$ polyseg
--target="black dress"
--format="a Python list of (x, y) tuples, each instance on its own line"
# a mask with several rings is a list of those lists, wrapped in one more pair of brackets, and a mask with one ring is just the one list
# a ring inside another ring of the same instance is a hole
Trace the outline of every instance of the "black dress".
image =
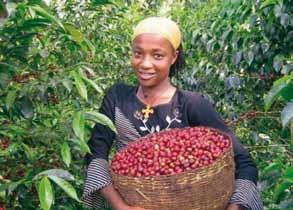
[(96, 124), (92, 131), (91, 137), (89, 141), (89, 146), (92, 152), (85, 157), (88, 165), (86, 182), (83, 196), (83, 200), (86, 205), (90, 207), (100, 208), (105, 207), (106, 204), (103, 199), (99, 194), (100, 189), (111, 184), (111, 178), (108, 169), (108, 154), (115, 139), (116, 150), (119, 150), (128, 144), (128, 143), (148, 134), (169, 128), (178, 128), (196, 126), (207, 126), (219, 129), (229, 134), (232, 138), (233, 142), (234, 158), (236, 165), (236, 170), (235, 174), (236, 182), (235, 192), (231, 198), (230, 202), (240, 204), (249, 209), (256, 210), (263, 209), (256, 186), (257, 178), (257, 170), (249, 154), (221, 119), (209, 101), (197, 93), (177, 89), (171, 100), (167, 103), (159, 105), (154, 107), (154, 112), (148, 119), (144, 119), (141, 110), (146, 106), (136, 96), (137, 87), (121, 84), (116, 84), (110, 88), (103, 101), (100, 112), (108, 116), (115, 124), (118, 134), (116, 134), (107, 127), (100, 124)]

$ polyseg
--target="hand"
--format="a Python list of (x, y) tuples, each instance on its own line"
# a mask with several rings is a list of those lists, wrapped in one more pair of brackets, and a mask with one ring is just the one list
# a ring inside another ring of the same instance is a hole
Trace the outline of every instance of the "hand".
[(247, 209), (242, 206), (238, 204), (235, 204), (231, 203), (233, 204), (229, 204), (226, 210), (244, 210)]
[(129, 206), (127, 205), (122, 208), (116, 209), (119, 210), (147, 210), (149, 209), (145, 209), (141, 207), (133, 206)]

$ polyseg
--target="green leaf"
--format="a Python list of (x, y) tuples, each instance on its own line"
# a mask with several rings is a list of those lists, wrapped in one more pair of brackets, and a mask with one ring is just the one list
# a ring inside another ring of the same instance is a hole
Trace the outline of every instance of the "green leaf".
[(101, 5), (109, 4), (113, 4), (112, 1), (108, 0), (93, 0), (92, 3), (92, 4), (96, 6)]
[(266, 7), (277, 4), (278, 2), (278, 0), (266, 0), (264, 1), (263, 1), (260, 7), (260, 9), (264, 9)]
[(293, 98), (293, 79), (290, 81), (286, 81), (289, 82), (282, 90), (280, 93), (280, 95), (285, 101), (290, 102)]
[(87, 47), (90, 51), (91, 52), (91, 56), (94, 57), (96, 52), (96, 48), (95, 47), (92, 43), (92, 42), (85, 38), (84, 37), (84, 42), (81, 44), (84, 44), (85, 43)]
[(293, 118), (293, 102), (289, 103), (284, 107), (284, 108), (281, 113), (281, 117), (283, 128), (285, 128)]
[(272, 163), (263, 169), (262, 172), (263, 175), (266, 175), (274, 171), (278, 171), (281, 170), (282, 166), (282, 164), (280, 163), (274, 163), (276, 162)]
[(286, 189), (288, 189), (291, 185), (292, 187), (292, 183), (289, 183), (285, 181), (286, 182), (282, 182), (276, 186), (274, 193), (274, 201), (277, 203), (279, 203), (281, 198), (284, 194)]
[(52, 187), (50, 181), (47, 177), (43, 177), (39, 184), (38, 189), (38, 194), (40, 202), (41, 208), (45, 210), (49, 210), (50, 209), (52, 204), (53, 204), (53, 192)]
[(248, 64), (251, 65), (254, 59), (254, 52), (253, 51), (249, 51), (248, 54)]
[(67, 193), (67, 195), (79, 202), (80, 202), (79, 198), (78, 197), (75, 189), (70, 183), (63, 179), (55, 176), (49, 176), (49, 178), (53, 181)]
[(73, 117), (73, 122), (72, 126), (75, 134), (81, 141), (84, 141), (85, 122), (84, 115), (82, 112), (77, 112)]
[(29, 19), (24, 21), (22, 27), (24, 29), (30, 29), (36, 27), (46, 27), (51, 25), (51, 21), (47, 20), (49, 19), (40, 18), (36, 18), (34, 19)]
[(79, 94), (87, 101), (88, 100), (87, 91), (86, 85), (84, 83), (80, 75), (81, 74), (76, 73), (78, 72), (72, 71), (72, 75), (73, 75), (75, 81), (75, 85)]
[(67, 142), (64, 142), (61, 147), (61, 153), (62, 159), (68, 168), (70, 166), (71, 160), (71, 155), (70, 148)]
[(289, 83), (293, 80), (293, 74), (291, 74), (283, 77), (274, 82), (273, 86), (270, 91), (269, 91), (267, 95), (266, 94), (264, 98), (265, 106), (265, 110), (268, 110), (271, 106), (275, 99), (282, 95), (282, 91), (285, 90), (286, 92), (286, 89), (285, 88), (292, 84)]
[(6, 97), (6, 107), (8, 111), (12, 106), (14, 102), (17, 95), (17, 91), (15, 90), (11, 91), (9, 91)]
[(1, 185), (0, 186), (0, 192), (7, 190), (8, 190), (8, 194), (10, 194), (21, 184), (26, 180), (23, 179), (15, 182), (12, 182)]
[(103, 90), (93, 81), (87, 78), (86, 76), (82, 75), (82, 79), (88, 84), (94, 88), (97, 92), (101, 94), (102, 92), (103, 94)]
[(7, 74), (12, 75), (17, 71), (17, 67), (10, 64), (4, 62), (0, 62), (0, 72)]
[(56, 17), (52, 15), (47, 11), (43, 8), (38, 5), (33, 5), (35, 6), (31, 6), (32, 9), (41, 16), (47, 19), (53, 23), (57, 24), (57, 25), (65, 31), (65, 29), (63, 25)]
[(293, 184), (293, 167), (290, 167), (285, 170), (287, 171), (285, 171), (283, 176), (286, 182)]
[(54, 176), (62, 178), (70, 181), (74, 181), (75, 180), (73, 175), (69, 172), (67, 170), (61, 169), (51, 169), (49, 170), (48, 170), (41, 172), (34, 177), (33, 180), (35, 180), (39, 179), (44, 176)]
[(36, 155), (37, 155), (34, 149), (23, 143), (21, 143), (22, 146), (24, 150), (25, 154), (29, 161), (30, 160), (32, 162), (34, 162), (36, 159)]
[(66, 79), (66, 78), (62, 80), (62, 83), (66, 89), (67, 89), (70, 94), (72, 89), (73, 84), (72, 86), (72, 81), (68, 79)]
[(34, 113), (33, 105), (31, 100), (28, 96), (24, 96), (21, 101), (21, 112), (24, 117), (28, 119), (32, 118)]
[(65, 25), (64, 23), (64, 26), (66, 30), (67, 31), (69, 32), (72, 38), (77, 44), (81, 44), (84, 39), (83, 34), (76, 28), (71, 24), (66, 23)]
[(106, 116), (106, 115), (96, 112), (86, 112), (85, 114), (85, 118), (89, 120), (91, 120), (97, 123), (99, 123), (103, 125), (107, 126), (111, 129), (116, 133), (117, 133), (116, 127), (115, 126), (111, 120), (111, 119)]
[(87, 142), (79, 140), (80, 139), (71, 139), (71, 141), (78, 145), (78, 146), (80, 150), (83, 154), (84, 155), (88, 153), (90, 154), (91, 152), (89, 146), (88, 147)]

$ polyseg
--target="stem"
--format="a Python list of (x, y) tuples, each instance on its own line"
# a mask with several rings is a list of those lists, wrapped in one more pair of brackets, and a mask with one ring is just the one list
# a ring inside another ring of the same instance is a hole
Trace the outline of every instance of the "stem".
[(290, 123), (291, 137), (291, 144), (293, 144), (293, 119), (291, 119)]

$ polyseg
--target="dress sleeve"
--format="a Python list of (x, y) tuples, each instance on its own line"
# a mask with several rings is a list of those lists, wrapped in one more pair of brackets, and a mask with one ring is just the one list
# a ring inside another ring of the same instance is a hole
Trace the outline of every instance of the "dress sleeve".
[[(255, 206), (262, 207), (262, 206), (259, 194), (257, 190), (251, 190), (256, 188), (258, 173), (256, 167), (251, 157), (246, 149), (242, 145), (236, 137), (229, 129), (225, 124), (213, 107), (211, 103), (206, 99), (200, 96), (193, 96), (191, 101), (188, 105), (189, 119), (188, 119), (191, 125), (196, 125), (207, 126), (215, 128), (227, 133), (231, 136), (234, 154), (234, 159), (236, 167), (235, 170), (235, 176), (236, 182), (235, 191), (230, 201), (231, 203), (235, 203), (240, 204), (248, 209), (255, 210), (259, 210), (263, 208), (255, 208)], [(254, 188), (247, 189), (253, 185)]]
[[(107, 204), (103, 198), (99, 193), (99, 190), (111, 184), (112, 183), (111, 178), (109, 171), (108, 160), (108, 156), (115, 137), (115, 133), (109, 128), (101, 124), (96, 124), (92, 130), (90, 139), (88, 143), (91, 153), (86, 155), (87, 173), (82, 200), (87, 207), (94, 208), (103, 208), (107, 207)], [(115, 86), (112, 86), (104, 98), (99, 112), (106, 115), (108, 117), (114, 122), (115, 96)]]

